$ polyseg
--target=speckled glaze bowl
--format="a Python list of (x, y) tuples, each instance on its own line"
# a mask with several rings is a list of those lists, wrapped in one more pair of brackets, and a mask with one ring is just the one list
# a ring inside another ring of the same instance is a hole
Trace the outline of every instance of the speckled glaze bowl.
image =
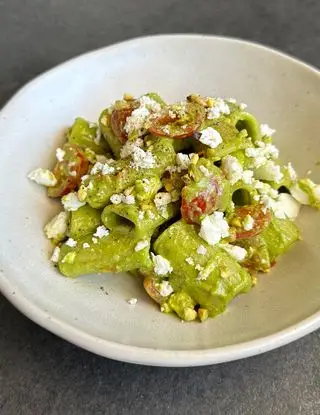
[[(92, 120), (97, 119), (99, 112), (126, 91), (136, 95), (155, 90), (170, 101), (179, 100), (191, 92), (214, 96), (233, 97), (248, 104), (248, 109), (264, 122), (276, 129), (275, 143), (280, 150), (283, 162), (291, 161), (301, 175), (311, 168), (313, 181), (320, 182), (320, 167), (314, 166), (320, 157), (320, 142), (318, 133), (320, 126), (320, 76), (317, 70), (285, 55), (262, 46), (234, 39), (195, 35), (168, 35), (135, 39), (77, 57), (45, 73), (27, 85), (15, 95), (0, 113), (0, 193), (1, 201), (0, 230), (0, 287), (5, 296), (19, 309), (37, 323), (60, 336), (86, 349), (110, 358), (149, 365), (177, 366), (204, 365), (242, 358), (272, 349), (292, 341), (318, 328), (320, 324), (320, 250), (320, 213), (304, 207), (298, 221), (303, 237), (278, 263), (269, 275), (260, 275), (258, 285), (248, 294), (238, 297), (223, 315), (202, 324), (194, 322), (182, 325), (178, 318), (160, 313), (157, 306), (145, 294), (141, 285), (132, 276), (119, 274), (91, 275), (73, 280), (62, 277), (51, 265), (49, 259), (51, 248), (42, 231), (44, 225), (60, 207), (58, 203), (47, 198), (44, 190), (27, 180), (27, 172), (39, 166), (50, 166), (54, 157), (54, 150), (62, 141), (61, 131), (80, 115)], [(126, 301), (133, 296), (139, 300), (136, 306), (130, 306)]]

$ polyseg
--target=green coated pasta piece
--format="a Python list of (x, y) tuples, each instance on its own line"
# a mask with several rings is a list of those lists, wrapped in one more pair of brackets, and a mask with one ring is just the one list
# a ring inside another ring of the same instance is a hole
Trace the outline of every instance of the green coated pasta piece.
[(68, 236), (76, 240), (85, 235), (94, 233), (97, 227), (102, 224), (101, 217), (101, 211), (93, 208), (87, 205), (81, 207), (75, 211), (70, 212), (68, 232)]
[(246, 131), (249, 137), (251, 137), (254, 142), (261, 139), (260, 125), (259, 124), (255, 117), (251, 114), (247, 112), (239, 111), (235, 111), (230, 114), (229, 119), (230, 121), (237, 129), (240, 132), (244, 130)]
[[(184, 221), (180, 220), (169, 227), (158, 237), (154, 244), (154, 251), (168, 260), (173, 268), (173, 272), (168, 277), (170, 283), (173, 288), (175, 293), (183, 292), (192, 298), (193, 302), (203, 308), (208, 310), (210, 317), (223, 312), (228, 303), (238, 294), (249, 290), (252, 285), (252, 279), (249, 273), (243, 268), (228, 254), (217, 246), (211, 246), (205, 243), (198, 235), (198, 226), (186, 224)], [(200, 245), (204, 245), (206, 249), (205, 255), (201, 255), (197, 251)], [(169, 301), (167, 305), (175, 311)], [(181, 303), (177, 307), (181, 308)]]
[(82, 118), (76, 118), (75, 122), (69, 130), (68, 129), (67, 138), (69, 143), (75, 144), (84, 149), (88, 148), (95, 153), (99, 154), (103, 154), (110, 150), (107, 143), (104, 139), (99, 137), (98, 129), (96, 125), (91, 126), (88, 121)]
[(214, 149), (210, 148), (206, 149), (206, 156), (210, 159), (215, 162), (220, 160), (224, 157), (239, 150), (243, 150), (252, 146), (252, 142), (250, 138), (246, 134), (246, 132), (241, 131), (234, 140), (222, 142), (221, 144)]
[(172, 203), (168, 204), (165, 210), (160, 214), (159, 212), (153, 204), (149, 206), (147, 210), (142, 211), (140, 207), (136, 205), (128, 205), (122, 203), (118, 205), (109, 205), (104, 208), (102, 215), (102, 221), (106, 228), (122, 233), (130, 233), (134, 232), (137, 237), (142, 238), (150, 238), (158, 227), (177, 215), (179, 211), (179, 207), (177, 203)]
[(135, 168), (131, 164), (130, 159), (120, 160), (114, 164), (116, 174), (110, 174), (106, 175), (98, 174), (90, 176), (90, 182), (87, 191), (86, 200), (93, 208), (103, 208), (108, 203), (111, 196), (115, 193), (120, 193), (125, 189), (133, 185), (139, 179), (153, 177), (156, 175), (160, 177), (164, 172), (166, 168), (174, 163), (176, 155), (173, 144), (171, 139), (163, 138), (155, 138), (149, 142), (151, 143), (146, 151), (150, 151), (155, 160), (155, 165), (151, 168)]
[(112, 232), (108, 235), (101, 238), (96, 238), (92, 235), (88, 235), (81, 238), (77, 241), (77, 244), (73, 249), (65, 244), (61, 248), (58, 267), (61, 273), (67, 277), (73, 278), (85, 274), (111, 272), (122, 272), (134, 270), (140, 268), (150, 268), (151, 264), (149, 253), (149, 245), (142, 249), (136, 252), (135, 248), (139, 241), (134, 233), (131, 232), (124, 234)]

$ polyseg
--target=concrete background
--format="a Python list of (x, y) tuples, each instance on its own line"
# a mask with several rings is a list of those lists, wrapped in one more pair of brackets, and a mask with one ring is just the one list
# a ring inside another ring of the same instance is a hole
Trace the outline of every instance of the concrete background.
[[(4, 298), (0, 296), (0, 415), (139, 414), (209, 415), (259, 414), (266, 415), (320, 415), (320, 331), (283, 348), (245, 360), (210, 367), (177, 369), (144, 367), (120, 363), (98, 357), (67, 343), (34, 324), (13, 308)], [(136, 36), (156, 33), (197, 32), (233, 36), (256, 41), (275, 47), (320, 67), (320, 2), (316, 0), (241, 0), (160, 0), (107, 0), (0, 0), (0, 106), (23, 84), (38, 74), (67, 59), (85, 51)]]

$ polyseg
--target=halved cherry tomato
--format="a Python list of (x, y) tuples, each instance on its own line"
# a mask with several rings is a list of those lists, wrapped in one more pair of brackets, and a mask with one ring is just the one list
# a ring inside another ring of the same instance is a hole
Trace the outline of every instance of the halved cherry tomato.
[(187, 103), (183, 104), (175, 104), (166, 108), (160, 115), (153, 120), (149, 129), (152, 134), (160, 136), (164, 136), (172, 138), (181, 139), (192, 136), (200, 126), (204, 118), (205, 112), (204, 108), (200, 105), (195, 103)]
[(124, 143), (128, 138), (126, 131), (124, 129), (125, 124), (128, 117), (130, 116), (134, 109), (133, 107), (129, 107), (127, 108), (119, 109), (115, 109), (112, 111), (111, 118), (111, 126), (114, 133), (119, 138), (122, 143)]
[(211, 178), (206, 178), (197, 183), (193, 183), (186, 186), (182, 189), (181, 198), (182, 196), (181, 209), (181, 214), (183, 219), (188, 223), (200, 223), (200, 217), (203, 215), (207, 215), (213, 213), (217, 207), (218, 200), (221, 194), (221, 188), (216, 177), (209, 177)]
[(82, 151), (77, 145), (73, 144), (66, 144), (63, 148), (65, 152), (64, 159), (60, 162), (57, 163), (53, 171), (55, 176), (57, 179), (57, 184), (53, 187), (48, 188), (48, 197), (60, 197), (67, 194), (72, 191), (76, 190), (79, 186), (81, 181), (81, 177), (87, 173), (89, 168), (89, 162)]
[[(245, 230), (242, 226), (236, 228), (236, 239), (247, 239), (257, 235), (263, 231), (269, 224), (271, 219), (271, 215), (269, 211), (264, 212), (262, 205), (249, 205), (236, 208), (233, 216), (234, 219), (238, 219), (242, 223), (248, 214), (253, 218), (254, 222), (252, 230)], [(231, 221), (232, 224), (232, 218)]]

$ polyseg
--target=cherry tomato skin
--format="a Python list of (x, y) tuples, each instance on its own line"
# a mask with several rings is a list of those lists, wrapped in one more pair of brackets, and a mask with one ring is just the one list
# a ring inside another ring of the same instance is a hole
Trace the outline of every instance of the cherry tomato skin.
[(247, 239), (257, 235), (263, 231), (269, 224), (271, 220), (271, 215), (270, 211), (264, 212), (262, 205), (250, 205), (246, 206), (242, 206), (235, 209), (234, 217), (238, 219), (242, 222), (248, 214), (253, 218), (254, 222), (252, 230), (245, 230), (242, 226), (241, 228), (237, 228), (236, 233), (236, 239)]
[(126, 132), (124, 129), (125, 124), (128, 117), (132, 114), (133, 110), (133, 108), (125, 108), (123, 109), (115, 109), (112, 111), (111, 118), (111, 127), (114, 133), (120, 140), (123, 144), (126, 140), (127, 142), (128, 137)]

